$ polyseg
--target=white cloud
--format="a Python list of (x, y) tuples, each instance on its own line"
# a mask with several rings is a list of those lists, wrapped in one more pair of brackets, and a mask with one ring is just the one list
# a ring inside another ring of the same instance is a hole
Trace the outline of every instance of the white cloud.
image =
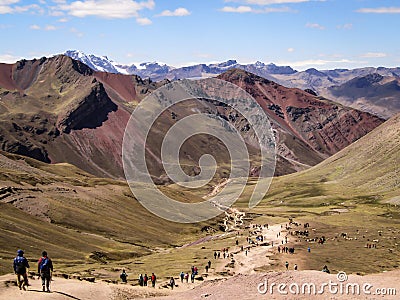
[(33, 30), (40, 30), (41, 28), (41, 27), (35, 24), (34, 24), (29, 27), (29, 28)]
[(18, 3), (21, 1), (17, 0), (0, 0), (0, 14), (4, 14), (21, 13), (29, 11), (35, 11), (43, 15), (44, 11), (38, 4), (32, 4), (21, 6), (13, 6), (13, 5)]
[(358, 61), (354, 61), (347, 59), (334, 60), (314, 59), (308, 59), (310, 60), (294, 61), (280, 61), (276, 62), (276, 64), (281, 65), (290, 65), (291, 67), (300, 68), (306, 68), (311, 67), (328, 65), (337, 64), (358, 64), (363, 63), (365, 62)]
[(14, 8), (10, 6), (13, 4), (15, 4), (19, 2), (19, 0), (0, 0), (0, 14), (7, 14), (12, 13), (14, 12)]
[(236, 7), (226, 6), (224, 7), (220, 10), (224, 12), (241, 13), (247, 13), (252, 12), (252, 8), (249, 6), (240, 6)]
[(14, 63), (19, 60), (21, 59), (21, 57), (17, 57), (11, 54), (0, 54), (0, 62), (3, 63)]
[(49, 31), (53, 31), (58, 29), (53, 25), (46, 25), (44, 28), (44, 30)]
[(58, 21), (58, 22), (63, 23), (68, 22), (68, 18), (60, 18)]
[(337, 29), (349, 30), (353, 28), (353, 24), (351, 23), (347, 23), (345, 24), (339, 25), (338, 24)]
[(162, 16), (160, 17), (167, 16), (187, 16), (191, 14), (186, 8), (181, 7), (179, 8), (178, 8), (173, 11), (169, 10), (165, 10), (161, 12), (158, 16)]
[(19, 2), (19, 0), (0, 0), (0, 5), (8, 5), (15, 4)]
[(324, 30), (325, 28), (325, 27), (317, 23), (307, 23), (305, 26), (308, 28), (318, 29), (320, 30)]
[(290, 52), (290, 53), (295, 51), (295, 49), (293, 48), (288, 48), (287, 51)]
[(400, 12), (400, 7), (380, 7), (378, 8), (361, 8), (357, 10), (356, 11), (356, 12), (363, 13), (368, 13), (387, 14), (399, 14)]
[(253, 5), (258, 5), (262, 6), (278, 4), (291, 4), (309, 2), (324, 2), (327, 0), (225, 0), (225, 2), (230, 2), (243, 3)]
[(59, 10), (67, 11), (71, 15), (77, 17), (97, 16), (98, 17), (110, 19), (122, 19), (134, 17), (139, 17), (138, 12), (144, 9), (153, 9), (155, 5), (154, 0), (146, 0), (141, 2), (130, 0), (85, 0), (83, 1), (75, 1), (68, 4), (63, 4), (59, 5)]
[(380, 52), (368, 52), (363, 54), (362, 53), (361, 57), (366, 58), (379, 58), (386, 57), (387, 55), (386, 53)]
[(290, 12), (294, 12), (294, 11), (287, 7), (266, 8), (262, 9), (256, 9), (249, 6), (242, 6), (234, 7), (230, 6), (226, 6), (219, 10), (223, 12), (234, 13), (255, 13), (259, 14), (263, 13)]
[(144, 26), (153, 24), (152, 23), (152, 21), (148, 18), (137, 18), (136, 21), (139, 25)]
[(64, 12), (63, 12), (59, 10), (55, 10), (53, 9), (49, 11), (49, 15), (51, 16), (60, 17), (58, 16), (63, 16), (65, 15)]
[(42, 29), (46, 31), (52, 31), (58, 29), (55, 26), (51, 25), (47, 25), (43, 28), (42, 28), (38, 25), (36, 24), (34, 24), (29, 27), (32, 30), (40, 30)]

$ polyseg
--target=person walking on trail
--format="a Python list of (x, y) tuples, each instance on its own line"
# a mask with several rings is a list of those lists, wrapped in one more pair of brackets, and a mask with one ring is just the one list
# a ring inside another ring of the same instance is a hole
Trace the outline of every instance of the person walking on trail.
[(195, 277), (195, 273), (191, 273), (191, 282), (194, 283)]
[(186, 272), (184, 276), (185, 278), (187, 284), (188, 282), (189, 274), (187, 273)]
[(211, 268), (211, 261), (209, 259), (208, 264), (208, 268)]
[(18, 249), (20, 250), (17, 251), (17, 256), (14, 258), (13, 265), (14, 272), (17, 276), (17, 284), (20, 290), (22, 289), (26, 290), (28, 284), (27, 269), (29, 269), (29, 264), (27, 259), (23, 256), (24, 254), (23, 250)]
[(148, 277), (146, 273), (143, 278), (143, 282), (144, 286), (147, 286), (148, 281)]
[(286, 260), (285, 265), (287, 271), (289, 267), (289, 264)]
[(218, 254), (217, 253), (215, 250), (214, 255), (214, 259), (216, 259)]
[(143, 286), (144, 282), (143, 284), (144, 279), (142, 274), (140, 274), (138, 281), (139, 281), (139, 285), (142, 286)]
[(39, 260), (38, 263), (38, 273), (42, 281), (42, 290), (45, 291), (50, 292), (50, 283), (52, 275), (53, 270), (53, 266), (52, 261), (48, 256), (46, 251), (42, 251), (42, 256)]
[(206, 273), (208, 273), (209, 266), (207, 264), (205, 267)]
[(120, 278), (123, 283), (127, 283), (127, 279), (128, 275), (125, 270), (126, 269), (123, 269), (121, 275), (120, 273)]
[(180, 277), (182, 284), (185, 276), (185, 273), (182, 271), (181, 270)]
[(294, 270), (297, 270), (298, 268), (297, 264), (294, 265)]
[(173, 289), (175, 285), (175, 281), (173, 277), (171, 277), (170, 282), (171, 289), (173, 290)]
[(152, 287), (154, 288), (155, 286), (156, 280), (156, 276), (153, 272), (151, 276)]

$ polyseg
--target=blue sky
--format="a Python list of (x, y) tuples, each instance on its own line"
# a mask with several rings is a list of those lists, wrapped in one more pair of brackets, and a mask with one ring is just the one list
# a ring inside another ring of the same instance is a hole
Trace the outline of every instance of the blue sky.
[(156, 61), (175, 66), (181, 66), (193, 63), (215, 62), (236, 59), (242, 63), (260, 61), (292, 66), (296, 69), (303, 70), (312, 67), (320, 69), (337, 68), (352, 68), (368, 66), (400, 67), (400, 0), (205, 0), (79, 0), (38, 0), (34, 1), (14, 0), (0, 0), (0, 62), (12, 62), (21, 58), (32, 58), (62, 53), (69, 49), (77, 49), (89, 54), (105, 55), (117, 62), (126, 64), (150, 61)]

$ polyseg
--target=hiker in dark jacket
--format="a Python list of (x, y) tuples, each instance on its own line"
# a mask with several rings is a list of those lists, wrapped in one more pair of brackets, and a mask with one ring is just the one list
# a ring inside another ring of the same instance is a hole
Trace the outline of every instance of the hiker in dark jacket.
[[(25, 291), (28, 284), (27, 269), (29, 269), (29, 264), (27, 259), (23, 256), (24, 254), (23, 250), (17, 250), (17, 255), (14, 259), (13, 263), (13, 267), (14, 271), (17, 276), (17, 284), (20, 290), (22, 287)], [(21, 281), (21, 277), (22, 275), (22, 279)]]
[(47, 251), (43, 251), (42, 253), (42, 257), (39, 259), (38, 264), (38, 271), (40, 278), (41, 276), (42, 284), (42, 290), (45, 291), (50, 292), (50, 283), (52, 275), (53, 270), (53, 266), (52, 261), (47, 255)]

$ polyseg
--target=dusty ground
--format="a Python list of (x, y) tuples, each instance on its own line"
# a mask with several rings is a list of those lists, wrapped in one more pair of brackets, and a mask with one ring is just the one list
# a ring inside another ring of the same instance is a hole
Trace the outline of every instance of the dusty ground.
[[(143, 298), (168, 299), (284, 299), (399, 299), (400, 287), (400, 271), (395, 271), (364, 276), (349, 275), (347, 280), (340, 282), (336, 274), (327, 274), (320, 271), (302, 270), (294, 271), (292, 259), (287, 258), (290, 262), (289, 271), (285, 271), (283, 266), (282, 271), (265, 273), (255, 272), (254, 269), (269, 263), (269, 256), (276, 251), (277, 245), (281, 243), (287, 233), (280, 224), (264, 228), (260, 231), (269, 242), (274, 241), (274, 246), (252, 246), (247, 254), (238, 247), (230, 250), (233, 256), (234, 264), (229, 267), (225, 266), (231, 262), (232, 257), (218, 260), (217, 268), (212, 270), (204, 282), (188, 283), (182, 283), (176, 278), (177, 286), (173, 289), (163, 287), (166, 282), (158, 282), (156, 288), (107, 283), (103, 281), (92, 283), (85, 281), (55, 277), (51, 286), (52, 293), (41, 293), (41, 282), (35, 278), (30, 280), (31, 285), (27, 291), (21, 291), (14, 285), (15, 279), (11, 274), (0, 277), (0, 299), (85, 299), (90, 300), (111, 299), (136, 299)], [(394, 294), (392, 288), (396, 289), (396, 295), (378, 295), (379, 292)], [(303, 284), (315, 285), (315, 292), (311, 287), (311, 296), (308, 286)], [(234, 276), (220, 275), (227, 271)], [(277, 290), (280, 284), (287, 284), (281, 287), (281, 291)]]

